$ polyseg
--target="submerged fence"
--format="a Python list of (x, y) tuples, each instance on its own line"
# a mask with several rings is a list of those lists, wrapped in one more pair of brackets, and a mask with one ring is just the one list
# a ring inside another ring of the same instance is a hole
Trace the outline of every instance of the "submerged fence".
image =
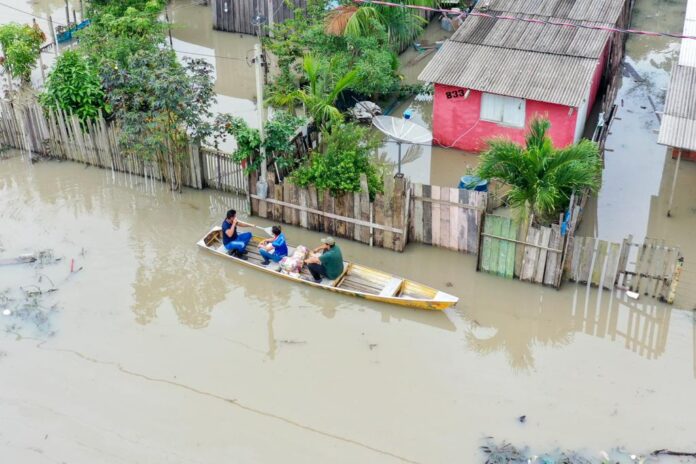
[(46, 157), (76, 161), (89, 165), (150, 178), (169, 183), (178, 178), (182, 186), (200, 189), (210, 186), (223, 191), (245, 194), (248, 190), (247, 179), (242, 166), (227, 155), (210, 149), (190, 145), (185, 159), (177, 164), (158, 162), (123, 152), (119, 143), (120, 129), (117, 123), (108, 121), (102, 117), (82, 123), (77, 116), (61, 111), (47, 111), (36, 102), (21, 104), (0, 100), (0, 145), (23, 150)]

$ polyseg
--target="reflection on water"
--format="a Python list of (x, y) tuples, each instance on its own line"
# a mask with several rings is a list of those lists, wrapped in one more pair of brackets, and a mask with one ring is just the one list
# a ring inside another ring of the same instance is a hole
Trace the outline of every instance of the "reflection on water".
[[(491, 311), (472, 311), (467, 314), (467, 318), (471, 318), (471, 327), (466, 330), (466, 341), (470, 348), (482, 354), (501, 352), (505, 354), (512, 367), (522, 371), (535, 369), (534, 350), (538, 345), (560, 347), (570, 344), (579, 333), (605, 339), (615, 342), (645, 359), (656, 359), (664, 354), (668, 337), (672, 309), (647, 298), (640, 302), (629, 299), (621, 292), (607, 292), (580, 285), (567, 284), (565, 292), (545, 293), (536, 306), (527, 302)], [(572, 300), (571, 304), (566, 303), (568, 297)]]

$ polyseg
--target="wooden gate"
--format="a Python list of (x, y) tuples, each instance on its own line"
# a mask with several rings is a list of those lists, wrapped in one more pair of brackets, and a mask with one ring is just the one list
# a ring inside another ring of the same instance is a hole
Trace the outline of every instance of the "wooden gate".
[(574, 281), (608, 289), (618, 288), (649, 296), (672, 303), (675, 297), (683, 262), (683, 258), (679, 248), (666, 246), (663, 240), (647, 239), (641, 244), (634, 242), (630, 234), (621, 244), (590, 237), (574, 237), (570, 251), (571, 255), (566, 260), (568, 279)]

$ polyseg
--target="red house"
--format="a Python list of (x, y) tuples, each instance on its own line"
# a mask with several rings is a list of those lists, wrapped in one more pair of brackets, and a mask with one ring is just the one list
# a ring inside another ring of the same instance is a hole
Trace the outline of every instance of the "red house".
[(606, 72), (608, 55), (615, 52), (612, 42), (620, 40), (617, 34), (599, 30), (542, 23), (548, 21), (587, 25), (613, 26), (627, 21), (625, 0), (481, 0), (474, 11), (491, 15), (522, 18), (542, 22), (531, 22), (470, 15), (437, 53), (419, 76), (420, 80), (434, 83), (433, 133), (434, 143), (476, 153), (485, 149), (485, 141), (492, 137), (503, 136), (517, 142), (523, 142), (526, 128), (533, 117), (541, 114), (551, 121), (550, 137), (558, 148), (579, 141)]

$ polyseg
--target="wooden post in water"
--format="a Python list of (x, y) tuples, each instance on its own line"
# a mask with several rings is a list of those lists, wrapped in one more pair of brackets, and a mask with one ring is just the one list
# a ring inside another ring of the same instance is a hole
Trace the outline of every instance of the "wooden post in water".
[(84, 5), (83, 0), (80, 0), (80, 13), (81, 21), (83, 21), (85, 20), (84, 11)]
[(69, 3), (68, 0), (65, 0), (65, 5), (66, 23), (66, 27), (69, 27), (70, 21)]
[(58, 44), (52, 18), (49, 14), (48, 19), (48, 24), (53, 42), (54, 52), (54, 54), (58, 55)]

